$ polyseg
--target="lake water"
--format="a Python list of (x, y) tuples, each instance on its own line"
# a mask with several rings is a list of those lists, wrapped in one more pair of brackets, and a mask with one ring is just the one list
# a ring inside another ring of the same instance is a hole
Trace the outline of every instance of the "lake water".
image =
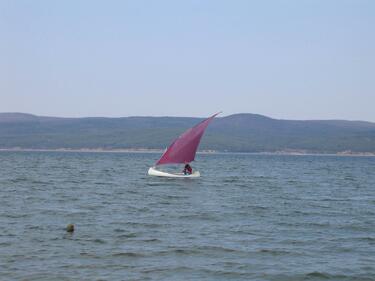
[[(287, 280), (375, 280), (375, 157), (293, 156), (279, 156), (232, 154), (197, 155), (197, 162), (192, 166), (198, 168), (203, 176), (199, 179), (170, 179), (150, 177), (145, 174), (160, 154), (143, 153), (0, 152), (0, 280)], [(77, 230), (72, 234), (65, 232), (65, 226), (73, 222)]]

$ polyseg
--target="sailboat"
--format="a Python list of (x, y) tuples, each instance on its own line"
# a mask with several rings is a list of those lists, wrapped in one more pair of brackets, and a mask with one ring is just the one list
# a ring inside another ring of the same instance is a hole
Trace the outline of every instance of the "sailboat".
[(187, 164), (195, 160), (195, 155), (202, 137), (208, 125), (219, 112), (208, 118), (204, 120), (195, 126), (189, 129), (172, 142), (172, 143), (166, 150), (161, 157), (156, 163), (155, 166), (149, 168), (148, 175), (155, 176), (177, 178), (195, 178), (200, 177), (199, 171), (195, 171), (191, 174), (177, 173), (171, 173), (163, 171), (157, 169), (157, 166), (161, 165), (172, 164)]

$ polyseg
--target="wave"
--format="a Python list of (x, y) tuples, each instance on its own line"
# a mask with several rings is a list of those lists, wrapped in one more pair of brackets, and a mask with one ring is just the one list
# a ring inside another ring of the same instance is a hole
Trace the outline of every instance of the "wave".
[(113, 253), (112, 256), (115, 257), (145, 257), (145, 255), (141, 253), (131, 252), (116, 252), (118, 253)]

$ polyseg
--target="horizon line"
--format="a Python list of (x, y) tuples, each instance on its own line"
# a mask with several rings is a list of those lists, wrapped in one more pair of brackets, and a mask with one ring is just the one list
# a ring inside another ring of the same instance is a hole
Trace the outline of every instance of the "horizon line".
[[(98, 118), (118, 119), (123, 118), (193, 118), (202, 119), (207, 118), (211, 115), (201, 117), (195, 116), (186, 116), (164, 115), (140, 115), (118, 116), (79, 116), (74, 117), (64, 116), (40, 115), (32, 113), (20, 112), (12, 112), (0, 112), (0, 114), (12, 114), (27, 115), (35, 117), (53, 118), (70, 119)], [(215, 117), (218, 118), (225, 118), (236, 115), (253, 115), (268, 118), (273, 120), (288, 121), (339, 121), (360, 122), (375, 123), (375, 121), (364, 120), (354, 119), (291, 119), (277, 118), (271, 117), (267, 115), (257, 113), (243, 112), (233, 113), (225, 116)], [(220, 110), (220, 114), (224, 113)]]

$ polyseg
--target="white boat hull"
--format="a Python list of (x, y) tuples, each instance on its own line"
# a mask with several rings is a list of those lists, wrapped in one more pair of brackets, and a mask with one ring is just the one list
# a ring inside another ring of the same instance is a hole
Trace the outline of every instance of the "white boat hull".
[(200, 173), (199, 171), (195, 171), (191, 174), (190, 175), (186, 175), (183, 173), (170, 173), (162, 171), (156, 170), (155, 167), (150, 167), (148, 171), (148, 175), (153, 176), (165, 177), (174, 178), (196, 178), (200, 177)]

